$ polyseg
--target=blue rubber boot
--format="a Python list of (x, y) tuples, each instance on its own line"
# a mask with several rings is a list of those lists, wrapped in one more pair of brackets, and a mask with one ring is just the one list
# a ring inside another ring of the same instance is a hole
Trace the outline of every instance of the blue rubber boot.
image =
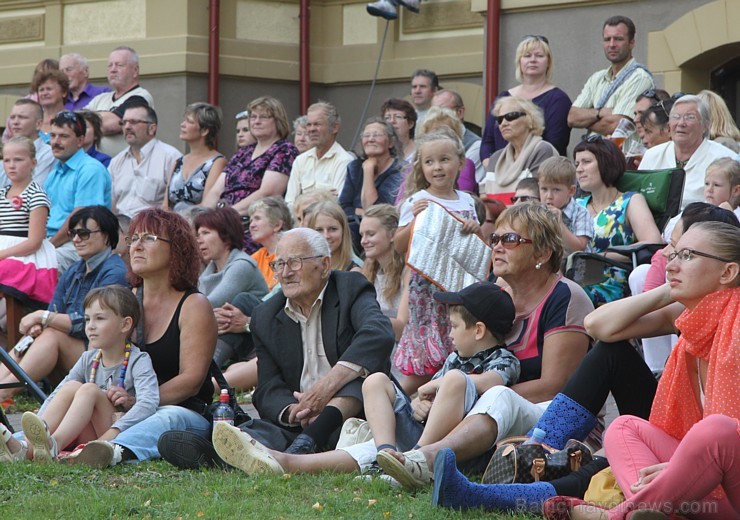
[(434, 479), (433, 504), (442, 507), (446, 507), (460, 510), (480, 508), (491, 511), (505, 511), (541, 513), (543, 504), (546, 499), (556, 496), (555, 488), (549, 482), (540, 482), (528, 484), (495, 484), (487, 485), (470, 482), (464, 475), (457, 470), (455, 454), (451, 449), (442, 449), (436, 456), (434, 466)]
[(563, 449), (569, 439), (575, 439), (583, 442), (596, 425), (597, 419), (592, 413), (577, 402), (559, 392), (532, 429), (527, 435), (531, 437), (534, 428), (540, 428), (546, 432), (544, 443), (556, 449)]

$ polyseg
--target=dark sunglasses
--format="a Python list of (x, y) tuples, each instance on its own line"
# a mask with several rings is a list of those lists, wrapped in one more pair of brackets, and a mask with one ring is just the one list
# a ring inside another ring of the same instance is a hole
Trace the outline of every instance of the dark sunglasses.
[(510, 112), (506, 114), (498, 116), (494, 116), (497, 121), (499, 125), (502, 123), (504, 119), (509, 122), (514, 121), (522, 117), (528, 115), (524, 112), (520, 111), (516, 111), (514, 112)]
[(490, 243), (491, 247), (496, 246), (500, 241), (505, 249), (513, 249), (522, 244), (533, 244), (532, 240), (524, 238), (518, 234), (513, 232), (504, 233), (500, 235), (494, 232), (490, 236)]
[(539, 201), (541, 200), (537, 197), (531, 196), (512, 196), (511, 198), (511, 202), (515, 204), (519, 202), (535, 201)]
[(83, 121), (82, 117), (71, 111), (63, 111), (56, 113), (55, 120), (60, 118), (73, 124), (81, 133), (83, 136), (86, 132), (86, 127)]
[(655, 101), (659, 101), (659, 99), (657, 93), (655, 89), (648, 89), (642, 93), (640, 97), (645, 98), (651, 99)]
[(72, 239), (76, 236), (80, 238), (81, 240), (85, 240), (89, 239), (90, 235), (93, 233), (98, 233), (102, 231), (100, 229), (96, 230), (91, 230), (84, 228), (74, 228), (67, 231), (68, 236)]
[(582, 140), (588, 143), (602, 142), (604, 139), (602, 135), (595, 133), (590, 134), (582, 136)]
[(548, 38), (542, 35), (537, 35), (532, 34), (528, 35), (525, 35), (522, 39), (522, 41), (528, 39), (532, 38), (545, 43), (549, 45), (549, 41)]

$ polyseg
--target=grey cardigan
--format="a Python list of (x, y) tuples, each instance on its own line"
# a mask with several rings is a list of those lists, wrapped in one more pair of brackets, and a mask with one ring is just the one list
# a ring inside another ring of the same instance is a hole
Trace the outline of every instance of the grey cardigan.
[(254, 259), (243, 251), (236, 249), (231, 249), (223, 271), (215, 272), (215, 262), (211, 261), (205, 268), (199, 277), (198, 288), (208, 299), (214, 308), (219, 307), (232, 300), (238, 293), (247, 292), (260, 298), (268, 292), (267, 284)]

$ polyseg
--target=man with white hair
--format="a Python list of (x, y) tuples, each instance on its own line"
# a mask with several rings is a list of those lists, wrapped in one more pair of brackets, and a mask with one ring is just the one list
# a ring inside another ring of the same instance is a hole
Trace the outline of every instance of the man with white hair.
[[(394, 335), (389, 319), (382, 314), (372, 285), (358, 273), (331, 270), (331, 256), (328, 244), (321, 234), (308, 228), (298, 228), (283, 233), (277, 246), (275, 259), (271, 264), (282, 290), (255, 309), (249, 325), (257, 351), (259, 382), (252, 399), (261, 419), (246, 423), (241, 429), (268, 447), (288, 453), (300, 454), (311, 453), (333, 447), (330, 439), (347, 419), (362, 412), (362, 381), (373, 372), (388, 373)], [(166, 432), (159, 441), (159, 451), (165, 459), (180, 467), (194, 468), (204, 464), (224, 465), (211, 446), (200, 437), (184, 432)]]
[(123, 137), (121, 122), (127, 109), (134, 106), (141, 106), (145, 104), (153, 107), (153, 99), (150, 93), (139, 85), (139, 55), (133, 48), (122, 46), (114, 49), (110, 54), (108, 60), (108, 83), (115, 90), (98, 95), (85, 108), (99, 113), (102, 119), (103, 136), (99, 150), (111, 156), (115, 156), (127, 146)]
[(671, 140), (647, 150), (639, 166), (639, 170), (648, 170), (674, 168), (683, 168), (687, 174), (683, 194), (682, 209), (691, 202), (704, 202), (704, 182), (707, 166), (716, 159), (722, 157), (735, 157), (734, 152), (722, 145), (708, 139), (711, 120), (709, 106), (696, 95), (684, 95), (675, 102), (670, 112), (669, 125)]
[(59, 67), (69, 80), (69, 91), (65, 106), (66, 110), (75, 111), (85, 108), (90, 102), (94, 98), (98, 95), (110, 91), (109, 88), (102, 86), (96, 86), (89, 82), (89, 67), (87, 58), (77, 53), (70, 53), (62, 56), (59, 61)]
[(299, 194), (322, 190), (333, 191), (337, 196), (344, 187), (348, 164), (353, 160), (353, 156), (336, 141), (341, 122), (339, 114), (335, 106), (326, 102), (320, 101), (308, 107), (307, 112), (307, 129), (309, 141), (312, 148), (298, 156), (293, 163), (285, 197), (286, 203), (291, 206)]

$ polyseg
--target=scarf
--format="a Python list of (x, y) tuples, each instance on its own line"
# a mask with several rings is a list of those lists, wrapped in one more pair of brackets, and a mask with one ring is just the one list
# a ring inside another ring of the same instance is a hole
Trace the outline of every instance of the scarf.
[[(740, 286), (715, 292), (704, 297), (694, 309), (684, 311), (676, 321), (676, 326), (682, 333), (667, 362), (656, 393), (649, 420), (670, 435), (681, 440), (691, 427), (702, 418), (712, 414), (722, 414), (736, 419), (740, 418), (740, 391), (737, 382), (740, 357)], [(697, 371), (697, 362), (686, 355), (709, 361), (705, 386), (705, 402), (702, 410), (689, 377), (689, 371)]]
[(494, 180), (491, 184), (495, 185), (494, 189), (489, 189), (490, 175), (486, 183), (486, 193), (493, 193), (514, 191), (514, 184), (521, 176), (524, 171), (528, 169), (527, 164), (538, 145), (542, 141), (541, 137), (530, 134), (525, 141), (521, 151), (517, 159), (514, 159), (514, 148), (510, 143), (504, 148), (497, 161), (494, 168)]

